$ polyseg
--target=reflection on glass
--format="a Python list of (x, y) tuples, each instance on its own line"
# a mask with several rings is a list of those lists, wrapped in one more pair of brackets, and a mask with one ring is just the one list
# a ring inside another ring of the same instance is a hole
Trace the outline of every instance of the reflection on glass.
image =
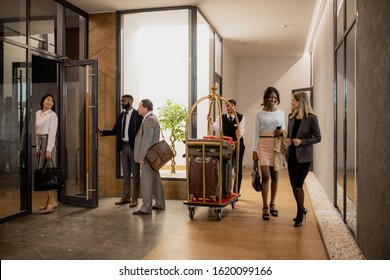
[(336, 189), (338, 196), (337, 205), (343, 212), (343, 203), (342, 201), (344, 185), (344, 127), (345, 115), (344, 92), (344, 44), (341, 44), (337, 51), (337, 114), (337, 149), (336, 147), (337, 153), (336, 165), (337, 175), (337, 189)]
[(26, 111), (26, 50), (22, 48), (2, 42), (3, 46), (4, 55), (0, 56), (0, 60), (3, 70), (0, 74), (2, 83), (0, 85), (0, 182), (0, 218), (15, 214), (22, 210), (24, 210), (20, 204), (21, 178), (20, 174), (23, 167), (21, 159), (23, 152), (23, 147), (21, 139), (21, 132), (23, 131), (24, 115)]
[(0, 19), (0, 28), (2, 31), (2, 36), (5, 38), (16, 41), (23, 44), (26, 44), (26, 0), (1, 0)]
[(66, 43), (65, 52), (67, 58), (77, 60), (81, 60), (85, 59), (84, 50), (84, 39), (86, 27), (85, 26), (85, 18), (69, 9), (66, 9), (65, 30), (65, 45)]
[(357, 13), (356, 6), (356, 0), (347, 0), (346, 3), (346, 20), (347, 26), (351, 26), (355, 17), (356, 11)]
[(346, 149), (346, 177), (347, 199), (347, 219), (352, 229), (356, 232), (356, 196), (357, 192), (356, 177), (357, 173), (356, 152), (356, 97), (355, 86), (356, 82), (355, 79), (356, 75), (355, 71), (356, 67), (355, 62), (356, 51), (355, 53), (356, 45), (355, 41), (356, 37), (355, 33), (356, 31), (355, 25), (348, 35), (346, 41), (346, 116), (347, 120), (346, 133), (347, 142)]
[(344, 7), (345, 5), (345, 1), (343, 0), (337, 0), (337, 42), (338, 42), (343, 38), (344, 32), (344, 15), (345, 11)]
[(31, 28), (30, 45), (33, 47), (41, 49), (52, 53), (56, 53), (56, 38), (57, 8), (58, 4), (54, 1), (50, 0), (31, 0), (31, 7), (30, 24)]

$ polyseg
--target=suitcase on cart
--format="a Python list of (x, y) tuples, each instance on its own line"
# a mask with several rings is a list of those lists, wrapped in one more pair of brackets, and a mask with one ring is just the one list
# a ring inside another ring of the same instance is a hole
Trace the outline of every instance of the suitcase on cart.
[[(188, 144), (188, 156), (202, 157), (203, 147), (205, 143), (205, 155), (208, 157), (212, 157), (219, 158), (220, 154), (220, 140), (214, 139), (188, 139), (187, 146)], [(234, 145), (230, 142), (224, 140), (222, 143), (222, 154), (223, 158), (228, 160), (232, 158), (232, 155), (234, 151)]]
[[(211, 157), (205, 157), (205, 198), (209, 198), (215, 201), (219, 194), (219, 160), (215, 158)], [(190, 157), (189, 191), (190, 197), (203, 198), (203, 157)], [(231, 160), (223, 160), (222, 167), (222, 196), (227, 197), (230, 195), (232, 183), (232, 171)]]

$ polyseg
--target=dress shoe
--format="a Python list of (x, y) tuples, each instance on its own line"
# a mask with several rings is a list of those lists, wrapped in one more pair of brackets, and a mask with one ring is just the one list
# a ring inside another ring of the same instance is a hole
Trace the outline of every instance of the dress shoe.
[(160, 208), (156, 206), (152, 206), (152, 209), (155, 210), (165, 210), (165, 208)]
[(133, 211), (133, 215), (150, 215), (150, 213), (143, 212), (139, 210), (134, 212)]
[(130, 199), (128, 198), (121, 198), (121, 200), (116, 202), (115, 201), (115, 205), (119, 205), (126, 204), (130, 203)]
[(138, 200), (136, 199), (132, 200), (131, 201), (129, 206), (130, 208), (138, 206)]

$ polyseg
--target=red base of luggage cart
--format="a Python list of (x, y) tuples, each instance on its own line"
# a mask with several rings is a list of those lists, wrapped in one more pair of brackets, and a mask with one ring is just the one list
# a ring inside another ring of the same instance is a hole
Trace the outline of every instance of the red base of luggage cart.
[(184, 201), (183, 203), (188, 206), (189, 216), (192, 220), (194, 218), (197, 207), (200, 206), (213, 208), (216, 215), (217, 220), (220, 221), (222, 216), (222, 209), (226, 206), (230, 204), (233, 210), (238, 199), (241, 195), (236, 193), (232, 193), (228, 196), (230, 197), (222, 198), (221, 201), (216, 201), (210, 198), (207, 198), (203, 200), (203, 198), (195, 198), (195, 197), (190, 200)]

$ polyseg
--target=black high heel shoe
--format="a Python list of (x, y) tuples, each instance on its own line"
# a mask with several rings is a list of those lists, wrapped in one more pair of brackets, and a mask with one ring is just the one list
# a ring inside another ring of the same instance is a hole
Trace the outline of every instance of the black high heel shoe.
[(275, 217), (278, 216), (278, 210), (276, 208), (275, 204), (270, 204), (270, 214)]
[(269, 214), (268, 207), (265, 207), (261, 210), (263, 211), (262, 216), (263, 220), (268, 220), (270, 219)]
[[(304, 208), (303, 211), (303, 215), (305, 218), (306, 221), (306, 214), (308, 213), (308, 209), (306, 208)], [(295, 218), (292, 220), (294, 221), (297, 219)]]
[(294, 227), (301, 227), (302, 225), (303, 219), (303, 215), (299, 215), (293, 220), (295, 220), (294, 225)]

